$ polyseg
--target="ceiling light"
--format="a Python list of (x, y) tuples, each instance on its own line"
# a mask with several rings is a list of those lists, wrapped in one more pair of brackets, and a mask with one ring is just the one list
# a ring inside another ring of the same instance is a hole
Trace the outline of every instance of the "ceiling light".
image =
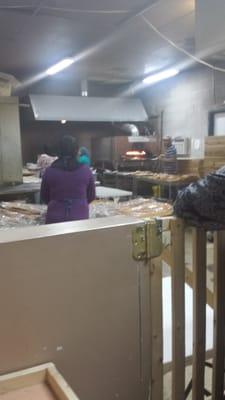
[(46, 71), (47, 75), (53, 75), (67, 68), (74, 63), (74, 62), (73, 58), (67, 58), (63, 60), (51, 67)]
[(82, 97), (88, 97), (88, 92), (86, 91), (82, 91)]
[(180, 71), (174, 68), (172, 68), (167, 70), (166, 70), (153, 75), (151, 75), (145, 78), (143, 81), (144, 84), (153, 84), (169, 78), (176, 76), (179, 72)]
[(64, 119), (62, 120), (61, 121), (62, 124), (66, 124), (67, 120)]

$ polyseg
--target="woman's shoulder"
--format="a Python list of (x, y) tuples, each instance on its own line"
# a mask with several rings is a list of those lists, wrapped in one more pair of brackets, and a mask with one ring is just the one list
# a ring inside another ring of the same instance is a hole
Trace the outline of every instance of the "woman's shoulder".
[(78, 170), (82, 172), (89, 173), (87, 174), (92, 174), (92, 172), (90, 168), (87, 164), (79, 164)]
[(47, 167), (44, 173), (43, 178), (48, 178), (54, 175), (54, 174), (56, 170), (56, 168), (51, 167), (53, 166), (48, 166), (50, 167)]

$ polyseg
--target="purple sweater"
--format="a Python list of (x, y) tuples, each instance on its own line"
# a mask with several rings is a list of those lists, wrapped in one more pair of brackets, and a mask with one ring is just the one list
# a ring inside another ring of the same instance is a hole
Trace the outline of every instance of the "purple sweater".
[(47, 213), (46, 222), (48, 224), (69, 221), (88, 219), (89, 217), (89, 205), (95, 198), (95, 182), (91, 171), (89, 167), (85, 165), (80, 165), (78, 168), (72, 171), (68, 171), (51, 167), (47, 168), (42, 180), (41, 191), (41, 200), (48, 205), (48, 209)]

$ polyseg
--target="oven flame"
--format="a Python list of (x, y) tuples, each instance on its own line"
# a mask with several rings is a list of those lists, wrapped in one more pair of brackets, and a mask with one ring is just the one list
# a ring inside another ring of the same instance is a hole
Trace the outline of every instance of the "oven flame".
[(143, 150), (137, 151), (139, 150), (130, 150), (126, 152), (125, 157), (133, 159), (141, 159), (146, 157), (146, 152)]
[(131, 150), (132, 151), (127, 151), (126, 154), (127, 157), (144, 157), (146, 156), (146, 152), (145, 151)]

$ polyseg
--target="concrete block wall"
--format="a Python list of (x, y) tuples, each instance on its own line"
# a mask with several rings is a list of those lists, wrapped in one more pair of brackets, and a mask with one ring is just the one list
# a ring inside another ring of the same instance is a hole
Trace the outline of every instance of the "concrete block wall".
[(176, 77), (160, 83), (156, 85), (147, 87), (141, 96), (143, 100), (149, 116), (158, 115), (163, 111), (163, 135), (189, 137), (192, 139), (200, 139), (201, 145), (199, 151), (192, 150), (192, 156), (200, 157), (204, 157), (204, 137), (208, 135), (208, 112), (216, 105), (224, 104), (225, 96), (225, 74), (217, 73), (205, 67), (196, 67), (181, 73)]

